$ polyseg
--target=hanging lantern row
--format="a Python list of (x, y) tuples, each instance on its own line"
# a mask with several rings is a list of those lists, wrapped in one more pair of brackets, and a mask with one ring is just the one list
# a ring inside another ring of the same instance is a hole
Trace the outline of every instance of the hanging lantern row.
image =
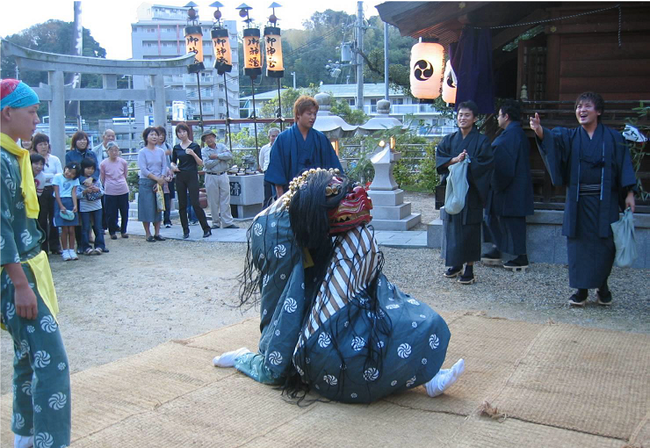
[(437, 41), (437, 39), (427, 38), (421, 38), (419, 42), (412, 46), (410, 64), (410, 85), (413, 96), (422, 100), (429, 102), (439, 97), (441, 93), (441, 83), (443, 75), (444, 59), (444, 49)]
[[(261, 75), (263, 65), (260, 29), (250, 27), (252, 20), (249, 15), (250, 6), (242, 3), (238, 8), (248, 27), (243, 32), (244, 58), (244, 70), (246, 75), (254, 78)], [(217, 1), (209, 6), (218, 8), (214, 13), (215, 25), (211, 31), (215, 60), (214, 67), (219, 75), (232, 71), (232, 53), (228, 28), (224, 27), (221, 21), (222, 14), (219, 8), (224, 6)], [(273, 14), (268, 18), (271, 25), (264, 28), (264, 37), (267, 71), (268, 77), (282, 78), (284, 74), (282, 51), (281, 30), (276, 25), (275, 7), (281, 7), (275, 2), (269, 7), (273, 8)], [(188, 14), (189, 23), (185, 30), (186, 53), (194, 53), (195, 57), (193, 63), (187, 68), (190, 73), (201, 71), (205, 68), (204, 63), (202, 30), (198, 20), (198, 13), (194, 8), (197, 4), (190, 2), (186, 6), (190, 7)]]

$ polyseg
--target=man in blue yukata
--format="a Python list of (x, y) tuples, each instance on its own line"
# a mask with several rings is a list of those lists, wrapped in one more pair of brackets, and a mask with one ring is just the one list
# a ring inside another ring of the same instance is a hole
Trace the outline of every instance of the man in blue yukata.
[(284, 194), (293, 178), (312, 168), (337, 168), (342, 171), (342, 166), (328, 138), (321, 132), (313, 129), (319, 107), (314, 98), (303, 95), (298, 98), (294, 104), (294, 113), (295, 121), (294, 125), (279, 135), (272, 147), (268, 168), (265, 173), (265, 180), (275, 185), (278, 198)]
[(595, 92), (585, 92), (578, 97), (575, 104), (575, 112), (579, 127), (572, 129), (558, 127), (550, 130), (541, 126), (539, 113), (530, 118), (530, 126), (536, 135), (538, 148), (554, 185), (566, 185), (566, 198), (562, 232), (567, 239), (569, 274), (569, 285), (577, 290), (569, 299), (570, 306), (585, 306), (589, 289), (596, 289), (597, 304), (607, 306), (612, 303), (612, 295), (607, 284), (616, 253), (610, 224), (619, 219), (619, 209), (630, 208), (633, 213), (635, 209), (634, 191), (636, 186), (636, 178), (628, 148), (619, 132), (602, 124), (601, 119), (604, 108), (603, 98)]

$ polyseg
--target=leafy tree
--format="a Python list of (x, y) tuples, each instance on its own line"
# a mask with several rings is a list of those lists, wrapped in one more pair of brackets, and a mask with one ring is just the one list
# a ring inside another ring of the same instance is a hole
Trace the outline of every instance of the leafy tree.
[[(60, 54), (70, 54), (73, 36), (74, 23), (57, 20), (48, 20), (15, 34), (5, 37), (6, 40), (21, 46), (39, 51)], [(81, 102), (82, 115), (100, 118), (121, 115), (122, 102), (105, 102), (101, 101), (91, 102)], [(106, 58), (106, 50), (93, 38), (89, 29), (83, 27), (83, 56), (102, 58)], [(31, 86), (35, 87), (42, 83), (48, 84), (47, 72), (27, 70), (19, 73), (21, 80)], [(13, 57), (3, 55), (1, 61), (1, 77), (16, 77), (16, 64)], [(99, 88), (103, 85), (101, 75), (83, 74), (81, 78), (81, 87)], [(42, 105), (41, 111), (45, 116), (48, 112)]]

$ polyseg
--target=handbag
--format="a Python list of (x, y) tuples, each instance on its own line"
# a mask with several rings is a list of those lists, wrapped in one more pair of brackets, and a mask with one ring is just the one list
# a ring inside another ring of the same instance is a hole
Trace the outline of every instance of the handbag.
[(445, 201), (444, 206), (446, 213), (453, 215), (460, 213), (465, 206), (465, 201), (469, 186), (467, 179), (467, 171), (470, 160), (466, 157), (464, 160), (449, 167), (449, 175), (447, 178), (447, 184), (445, 194)]
[(636, 245), (633, 214), (630, 208), (627, 208), (619, 220), (611, 224), (616, 251), (615, 255), (614, 264), (619, 267), (631, 267), (638, 255)]
[(160, 184), (156, 184), (155, 189), (157, 207), (157, 211), (160, 212), (165, 211), (164, 191), (163, 190), (162, 186)]

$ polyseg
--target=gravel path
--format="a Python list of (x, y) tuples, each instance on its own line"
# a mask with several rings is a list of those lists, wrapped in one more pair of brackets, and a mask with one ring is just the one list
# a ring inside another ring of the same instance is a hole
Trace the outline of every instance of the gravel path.
[[(244, 312), (237, 307), (237, 276), (242, 270), (246, 244), (173, 241), (146, 243), (142, 237), (107, 241), (111, 253), (98, 256), (81, 256), (77, 262), (64, 262), (54, 256), (51, 263), (61, 310), (59, 320), (73, 373), (146, 350), (171, 339), (182, 339), (240, 321), (244, 318), (258, 316), (255, 308)], [(650, 333), (650, 293), (648, 287), (649, 270), (614, 269), (610, 282), (615, 301), (610, 308), (599, 307), (592, 301), (583, 309), (571, 309), (565, 304), (570, 294), (566, 265), (533, 264), (527, 273), (512, 273), (502, 269), (477, 265), (475, 272), (478, 282), (467, 287), (442, 277), (443, 265), (439, 250), (383, 248), (386, 260), (384, 271), (390, 280), (403, 290), (441, 311), (464, 310), (482, 310), (491, 316), (541, 323), (551, 321), (624, 331)], [(1, 380), (0, 393), (10, 391), (13, 352), (11, 338), (2, 331), (0, 348)], [(413, 202), (413, 211), (423, 213), (422, 231), (426, 224), (437, 216), (430, 195), (406, 194), (406, 201)], [(251, 222), (241, 222), (239, 226), (244, 227)]]

